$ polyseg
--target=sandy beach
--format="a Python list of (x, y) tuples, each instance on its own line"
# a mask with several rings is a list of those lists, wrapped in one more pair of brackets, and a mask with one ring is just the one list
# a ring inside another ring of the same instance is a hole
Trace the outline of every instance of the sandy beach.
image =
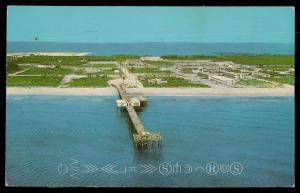
[[(294, 96), (294, 87), (292, 86), (281, 88), (132, 88), (128, 89), (128, 93), (141, 93), (147, 96)], [(84, 95), (107, 96), (114, 96), (118, 95), (116, 89), (112, 87), (100, 88), (61, 88), (39, 87), (33, 87), (29, 88), (25, 87), (7, 87), (6, 90), (7, 95)]]

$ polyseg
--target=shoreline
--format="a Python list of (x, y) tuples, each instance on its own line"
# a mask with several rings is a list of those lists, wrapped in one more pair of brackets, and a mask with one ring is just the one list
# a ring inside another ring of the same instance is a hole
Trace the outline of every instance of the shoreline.
[(92, 53), (88, 52), (17, 52), (15, 53), (7, 53), (7, 56), (20, 56), (18, 57), (24, 56), (28, 56), (32, 55), (37, 56), (86, 56)]
[[(132, 88), (128, 89), (128, 93), (140, 93), (146, 96), (294, 96), (294, 86), (290, 86), (282, 88)], [(117, 96), (118, 94), (117, 90), (113, 87), (97, 88), (67, 88), (45, 87), (6, 87), (6, 94), (9, 95), (63, 95), (86, 96)]]

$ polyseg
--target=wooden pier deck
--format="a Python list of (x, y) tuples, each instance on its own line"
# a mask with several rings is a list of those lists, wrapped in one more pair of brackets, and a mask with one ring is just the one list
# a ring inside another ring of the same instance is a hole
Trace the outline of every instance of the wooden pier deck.
[[(135, 132), (133, 135), (133, 138), (136, 148), (152, 148), (161, 147), (162, 143), (162, 138), (160, 134), (161, 133), (151, 133), (146, 130), (144, 126), (136, 112), (135, 108), (132, 106), (125, 106), (126, 110), (129, 116), (134, 128)], [(116, 83), (112, 84), (118, 91), (120, 98), (124, 100), (128, 100), (132, 97), (132, 93), (130, 96), (126, 92), (126, 87), (124, 84), (120, 83)]]

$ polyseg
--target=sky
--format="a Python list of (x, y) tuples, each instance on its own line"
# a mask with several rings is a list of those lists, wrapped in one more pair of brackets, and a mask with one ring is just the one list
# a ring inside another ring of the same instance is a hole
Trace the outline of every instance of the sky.
[(40, 42), (64, 42), (97, 43), (120, 43), (143, 42), (184, 42), (207, 43), (294, 43), (295, 33), (295, 16), (293, 7), (128, 7), (124, 6), (116, 7), (95, 7), (33, 6), (9, 6), (7, 13), (7, 41), (34, 41), (36, 36)]

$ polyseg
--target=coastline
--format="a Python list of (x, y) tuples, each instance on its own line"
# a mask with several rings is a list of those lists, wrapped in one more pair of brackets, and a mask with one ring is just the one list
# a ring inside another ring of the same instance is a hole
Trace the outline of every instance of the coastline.
[[(146, 96), (294, 96), (294, 86), (287, 86), (289, 87), (277, 88), (132, 88), (128, 89), (128, 93), (140, 93)], [(6, 87), (6, 94), (9, 95), (68, 95), (81, 96), (117, 96), (118, 94), (116, 89), (112, 87), (98, 88), (64, 88), (42, 87)]]
[(15, 53), (7, 53), (7, 56), (20, 56), (18, 57), (27, 56), (33, 55), (36, 56), (86, 56), (90, 54), (90, 52), (17, 52)]

